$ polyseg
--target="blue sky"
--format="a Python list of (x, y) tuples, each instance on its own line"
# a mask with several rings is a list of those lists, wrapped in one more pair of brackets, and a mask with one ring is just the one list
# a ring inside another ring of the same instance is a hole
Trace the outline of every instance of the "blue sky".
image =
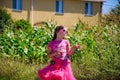
[(105, 2), (103, 4), (102, 13), (104, 14), (108, 14), (111, 9), (116, 7), (117, 3), (118, 5), (118, 0), (105, 0)]

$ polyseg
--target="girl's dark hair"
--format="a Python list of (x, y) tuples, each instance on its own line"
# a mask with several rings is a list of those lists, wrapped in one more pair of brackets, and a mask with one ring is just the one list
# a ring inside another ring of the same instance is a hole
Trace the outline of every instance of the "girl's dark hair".
[(56, 26), (55, 31), (54, 29), (54, 34), (52, 40), (55, 40), (57, 37), (57, 32), (65, 27), (61, 25), (60, 26)]

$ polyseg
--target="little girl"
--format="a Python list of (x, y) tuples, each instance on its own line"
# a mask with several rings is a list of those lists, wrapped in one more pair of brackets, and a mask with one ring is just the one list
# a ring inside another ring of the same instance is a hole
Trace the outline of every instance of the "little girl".
[(52, 59), (49, 65), (42, 69), (38, 70), (38, 75), (40, 79), (41, 80), (76, 80), (73, 75), (73, 74), (70, 63), (69, 56), (77, 49), (75, 48), (79, 48), (80, 50), (80, 46), (76, 44), (70, 49), (70, 46), (69, 41), (64, 39), (65, 35), (68, 33), (66, 28), (63, 27), (65, 26), (57, 26), (55, 29), (53, 38), (51, 42), (49, 42), (48, 46), (48, 50), (47, 54), (48, 58), (51, 58)]

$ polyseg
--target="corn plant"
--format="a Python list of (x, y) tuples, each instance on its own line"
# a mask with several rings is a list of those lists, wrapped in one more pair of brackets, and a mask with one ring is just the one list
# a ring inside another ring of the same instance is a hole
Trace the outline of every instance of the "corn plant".
[[(74, 29), (73, 30), (69, 30), (68, 36), (65, 38), (68, 39), (71, 45), (76, 44), (76, 43), (82, 46), (82, 50), (76, 50), (75, 52), (70, 58), (72, 62), (73, 63), (78, 65), (75, 66), (75, 70), (76, 68), (81, 69), (76, 71), (79, 71), (74, 73), (79, 75), (75, 76), (79, 78), (77, 79), (97, 79), (101, 78), (98, 76), (103, 76), (103, 79), (107, 78), (110, 80), (114, 79), (120, 75), (120, 64), (119, 66), (120, 60), (119, 62), (120, 56), (119, 52), (120, 50), (120, 30), (118, 26), (114, 25), (115, 26), (110, 26), (102, 27), (96, 26), (88, 27), (88, 25), (86, 25), (80, 22), (78, 22), (74, 27)], [(46, 22), (44, 25), (39, 28), (31, 28), (33, 29), (29, 32), (22, 30), (23, 29), (14, 30), (14, 28), (9, 28), (8, 26), (5, 30), (5, 33), (0, 35), (0, 52), (5, 55), (12, 58), (14, 61), (16, 58), (20, 58), (23, 61), (30, 63), (36, 62), (37, 63), (45, 63), (49, 61), (49, 60), (47, 57), (47, 46), (49, 41), (51, 41), (55, 25), (54, 23), (50, 21), (51, 22)]]

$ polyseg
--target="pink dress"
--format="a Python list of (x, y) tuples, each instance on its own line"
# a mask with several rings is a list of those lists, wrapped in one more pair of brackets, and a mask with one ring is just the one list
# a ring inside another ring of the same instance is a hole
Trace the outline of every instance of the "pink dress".
[(60, 51), (61, 54), (57, 56), (54, 57), (51, 61), (49, 65), (42, 69), (38, 70), (38, 75), (40, 79), (41, 80), (76, 80), (73, 75), (72, 69), (71, 68), (70, 61), (68, 57), (68, 54), (69, 44), (70, 46), (69, 41), (62, 39), (64, 40), (58, 40), (60, 41), (54, 40), (52, 41), (48, 44), (49, 45), (47, 46), (51, 48), (53, 53), (57, 51)]

